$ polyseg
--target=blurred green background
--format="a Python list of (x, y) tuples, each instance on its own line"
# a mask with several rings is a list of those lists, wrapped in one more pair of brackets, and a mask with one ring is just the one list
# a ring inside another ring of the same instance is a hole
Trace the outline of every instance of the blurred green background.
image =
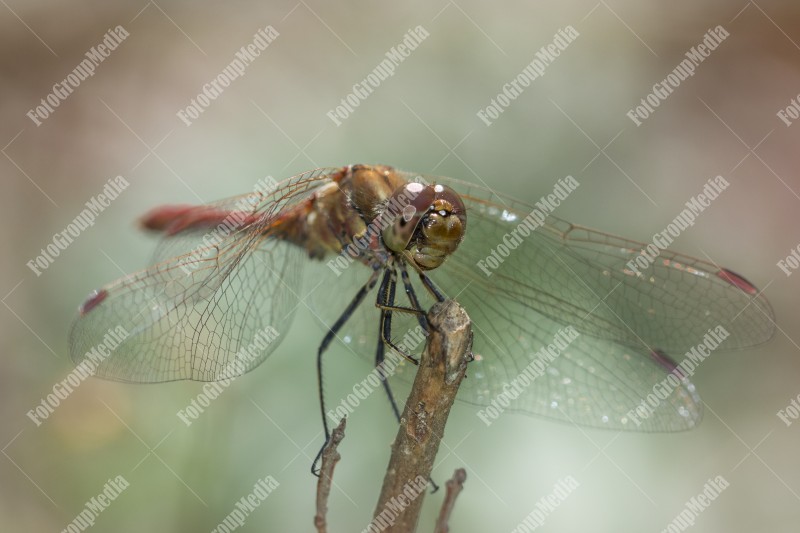
[[(314, 353), (323, 333), (306, 310), (298, 313), (292, 333), (263, 366), (238, 380), (188, 429), (174, 414), (201, 390), (198, 383), (134, 386), (89, 379), (38, 428), (26, 415), (71, 370), (66, 336), (76, 308), (91, 288), (146, 265), (156, 241), (136, 230), (132, 220), (156, 204), (206, 201), (247, 192), (266, 174), (281, 179), (318, 166), (370, 162), (475, 181), (533, 203), (559, 178), (572, 174), (583, 184), (556, 212), (563, 218), (643, 241), (662, 229), (711, 176), (723, 175), (732, 185), (673, 246), (684, 253), (713, 258), (763, 287), (775, 310), (779, 328), (772, 342), (750, 351), (712, 355), (693, 378), (707, 406), (705, 421), (693, 432), (662, 435), (631, 434), (582, 429), (525, 416), (507, 415), (486, 429), (470, 405), (454, 408), (434, 478), (443, 482), (457, 466), (467, 468), (468, 479), (452, 520), (453, 531), (511, 531), (563, 477), (574, 476), (582, 485), (546, 519), (543, 531), (662, 531), (711, 477), (722, 475), (732, 484), (698, 519), (693, 531), (796, 531), (800, 516), (800, 422), (787, 427), (775, 414), (800, 393), (797, 322), (800, 275), (786, 276), (775, 264), (800, 243), (800, 180), (797, 175), (800, 125), (787, 126), (775, 115), (800, 93), (800, 11), (795, 1), (644, 2), (628, 0), (562, 2), (294, 2), (53, 2), (5, 0), (0, 8), (0, 112), (1, 240), (0, 377), (0, 531), (58, 531), (66, 526), (109, 479), (122, 474), (132, 485), (96, 520), (95, 531), (200, 531), (214, 528), (259, 479), (272, 474), (281, 485), (248, 519), (242, 531), (311, 531), (316, 480), (307, 471), (321, 441), (314, 375)], [(330, 502), (330, 531), (359, 531), (369, 523), (396, 427), (384, 398), (374, 394), (351, 416)], [(281, 35), (189, 128), (175, 116), (259, 29), (271, 24)], [(111, 177), (123, 175), (132, 185), (38, 278), (26, 265)], [(729, 30), (730, 37), (639, 128), (625, 115), (717, 24)], [(489, 127), (475, 115), (568, 24), (581, 36)], [(338, 127), (326, 116), (410, 29), (422, 24), (431, 35)], [(131, 34), (38, 128), (26, 115), (117, 24)], [(340, 398), (370, 367), (335, 345), (326, 384)], [(442, 496), (428, 496), (420, 530), (430, 530)]]

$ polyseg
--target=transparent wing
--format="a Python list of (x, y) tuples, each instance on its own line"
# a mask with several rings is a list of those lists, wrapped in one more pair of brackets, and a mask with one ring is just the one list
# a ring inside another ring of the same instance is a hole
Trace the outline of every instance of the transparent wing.
[[(496, 406), (499, 400), (506, 408), (590, 426), (640, 431), (672, 431), (692, 428), (703, 414), (693, 383), (673, 369), (671, 358), (680, 360), (684, 352), (701, 343), (707, 332), (721, 326), (730, 334), (720, 347), (726, 350), (764, 343), (773, 333), (773, 313), (766, 299), (742, 278), (713, 264), (669, 251), (662, 252), (657, 263), (638, 277), (626, 265), (645, 245), (547, 217), (544, 224), (522, 239), (488, 275), (478, 266), (534, 208), (478, 187), (447, 178), (428, 177), (429, 182), (447, 183), (463, 196), (468, 216), (466, 237), (454, 255), (429, 275), (446, 294), (463, 305), (473, 320), (477, 360), (471, 364), (458, 399), (484, 406)], [(370, 299), (354, 316), (338, 337), (349, 347), (369, 360), (374, 360), (378, 313)], [(568, 325), (579, 333), (557, 356), (540, 365), (541, 349), (553, 343)], [(337, 286), (357, 287), (369, 274), (356, 263), (338, 277)], [(629, 416), (654, 390), (658, 386), (664, 398), (648, 408), (647, 418)], [(395, 341), (403, 340), (416, 325), (405, 317), (393, 331)], [(345, 307), (344, 299), (317, 305), (324, 322), (330, 323), (336, 315), (324, 315), (325, 309)], [(394, 375), (404, 382), (413, 379), (414, 366), (401, 364)], [(507, 387), (521, 378), (535, 377), (511, 398)], [(427, 296), (413, 274), (417, 295)], [(398, 289), (398, 302), (405, 302), (402, 289)], [(544, 368), (543, 372), (530, 374), (536, 368)]]
[[(505, 386), (538, 365), (541, 347), (552, 345), (565, 326), (571, 326), (581, 334), (551, 361), (516, 398), (511, 398), (509, 408), (592, 426), (643, 431), (670, 431), (693, 428), (703, 413), (692, 382), (674, 369), (670, 356), (680, 361), (686, 351), (703, 342), (705, 335), (721, 326), (730, 334), (720, 348), (732, 349), (755, 345), (771, 338), (775, 319), (767, 300), (743, 279), (713, 264), (669, 251), (663, 251), (658, 261), (641, 275), (635, 275), (627, 265), (645, 245), (547, 217), (543, 225), (527, 236), (522, 236), (488, 275), (478, 266), (534, 209), (479, 187), (468, 186), (445, 179), (431, 178), (449, 184), (461, 192), (468, 211), (467, 237), (452, 258), (430, 275), (445, 293), (461, 302), (475, 323), (475, 351), (480, 357), (462, 388), (463, 400), (488, 406), (507, 390)], [(644, 419), (632, 420), (630, 414), (658, 388), (665, 395)]]
[(723, 349), (737, 349), (764, 343), (774, 333), (774, 315), (768, 301), (743, 278), (714, 264), (667, 250), (663, 251), (653, 265), (637, 274), (628, 267), (628, 262), (638, 256), (645, 244), (574, 225), (551, 216), (533, 232), (519, 238), (517, 248), (508, 247), (508, 256), (487, 274), (479, 266), (513, 232), (534, 208), (495, 194), (489, 190), (448, 179), (429, 178), (449, 184), (461, 193), (467, 206), (468, 218), (466, 238), (453, 257), (431, 275), (437, 280), (458, 279), (460, 284), (450, 286), (454, 298), (464, 289), (500, 297), (523, 315), (504, 313), (501, 320), (524, 316), (524, 309), (531, 309), (560, 323), (572, 325), (581, 332), (628, 345), (676, 354), (685, 352), (700, 342), (707, 331), (721, 326), (730, 332)]
[[(70, 332), (71, 357), (76, 364), (87, 363), (99, 377), (130, 382), (155, 382), (185, 379), (209, 381), (235, 376), (250, 370), (262, 362), (278, 345), (291, 324), (307, 256), (301, 248), (270, 238), (274, 225), (286, 211), (309, 197), (318, 188), (329, 182), (337, 169), (320, 169), (293, 177), (279, 184), (276, 190), (259, 194), (233, 198), (188, 211), (186, 215), (168, 217), (180, 225), (160, 228), (168, 233), (160, 249), (160, 254), (173, 253), (177, 255), (101, 288), (84, 305)], [(107, 332), (124, 331), (123, 341), (106, 352), (104, 346)], [(219, 215), (237, 211), (236, 223), (228, 222), (224, 230), (215, 230), (225, 217)]]
[[(498, 294), (486, 293), (476, 286), (470, 286), (460, 292), (458, 300), (473, 320), (475, 361), (470, 364), (467, 378), (462, 384), (458, 398), (468, 402), (501, 410), (486, 409), (488, 420), (507, 409), (544, 416), (585, 426), (636, 431), (678, 431), (692, 428), (702, 418), (702, 405), (692, 383), (677, 373), (669, 380), (671, 368), (661, 358), (653, 356), (646, 347), (637, 348), (582, 333), (576, 328), (556, 321), (518, 302)], [(446, 292), (461, 289), (464, 277), (438, 278), (437, 284)], [(654, 394), (657, 387), (667, 393), (655, 404), (647, 403), (647, 410), (643, 416), (636, 415), (641, 404)]]

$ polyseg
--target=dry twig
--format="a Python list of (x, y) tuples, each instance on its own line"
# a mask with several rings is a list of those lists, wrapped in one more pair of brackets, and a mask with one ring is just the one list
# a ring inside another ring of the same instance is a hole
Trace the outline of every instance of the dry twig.
[(463, 489), (463, 485), (466, 479), (466, 471), (462, 467), (455, 470), (453, 477), (446, 482), (446, 494), (436, 525), (434, 533), (449, 533), (449, 519), (453, 510), (457, 496)]
[(472, 335), (469, 318), (464, 310), (456, 302), (448, 300), (434, 305), (428, 313), (430, 332), (426, 348), (421, 358), (412, 390), (406, 403), (398, 433), (392, 448), (392, 454), (372, 523), (378, 529), (385, 532), (411, 532), (416, 528), (430, 474), (450, 410), (459, 386), (465, 375), (467, 364), (471, 359)]
[(333, 472), (336, 465), (341, 457), (337, 450), (339, 443), (343, 440), (346, 423), (346, 418), (343, 418), (340, 423), (333, 431), (330, 439), (323, 449), (317, 489), (316, 508), (316, 513), (314, 521), (318, 533), (326, 533), (327, 529), (326, 517), (327, 511), (327, 504), (332, 482)]

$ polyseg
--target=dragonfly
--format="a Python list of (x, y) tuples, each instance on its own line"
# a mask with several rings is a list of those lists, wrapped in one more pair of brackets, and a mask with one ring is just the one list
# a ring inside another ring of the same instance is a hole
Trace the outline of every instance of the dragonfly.
[[(385, 165), (358, 165), (310, 170), (263, 190), (204, 205), (172, 205), (155, 208), (140, 220), (143, 226), (162, 235), (153, 265), (93, 291), (80, 307), (70, 333), (71, 359), (84, 364), (107, 332), (122, 325), (127, 335), (112, 351), (91, 361), (96, 377), (126, 382), (209, 381), (229, 379), (253, 370), (280, 346), (299, 307), (307, 305), (326, 329), (317, 353), (317, 377), (325, 438), (330, 437), (322, 383), (323, 355), (335, 339), (377, 366), (396, 353), (404, 362), (383, 382), (396, 418), (400, 415), (389, 383), (412, 380), (417, 359), (408, 346), (397, 341), (397, 329), (426, 328), (425, 311), (433, 302), (454, 298), (470, 315), (474, 329), (473, 358), (457, 399), (480, 406), (491, 406), (566, 327), (578, 333), (532, 382), (504, 400), (504, 408), (589, 427), (650, 432), (691, 430), (702, 419), (702, 404), (689, 374), (677, 362), (711, 331), (726, 330), (723, 350), (743, 349), (768, 341), (774, 330), (774, 314), (766, 297), (746, 278), (713, 263), (664, 249), (646, 269), (631, 269), (631, 262), (641, 255), (645, 244), (573, 224), (549, 215), (523, 237), (517, 229), (535, 207), (489, 189), (450, 178), (403, 171)], [(665, 380), (672, 384), (644, 418), (632, 421), (631, 412)], [(492, 271), (481, 268), (491, 251), (517, 230), (518, 240)], [(278, 333), (260, 344), (252, 342), (265, 330)]]

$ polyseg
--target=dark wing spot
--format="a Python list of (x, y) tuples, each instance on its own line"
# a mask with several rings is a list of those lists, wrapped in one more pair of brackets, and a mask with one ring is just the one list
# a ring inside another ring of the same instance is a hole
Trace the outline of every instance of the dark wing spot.
[(84, 316), (96, 307), (108, 297), (108, 292), (104, 289), (103, 289), (93, 291), (81, 305), (79, 309), (81, 316)]
[(656, 349), (651, 351), (650, 355), (653, 360), (669, 372), (674, 374), (683, 380), (685, 377), (678, 367), (677, 363), (670, 356), (660, 349)]
[(742, 276), (724, 268), (716, 272), (717, 276), (750, 295), (755, 295), (758, 293), (758, 289), (750, 282)]

